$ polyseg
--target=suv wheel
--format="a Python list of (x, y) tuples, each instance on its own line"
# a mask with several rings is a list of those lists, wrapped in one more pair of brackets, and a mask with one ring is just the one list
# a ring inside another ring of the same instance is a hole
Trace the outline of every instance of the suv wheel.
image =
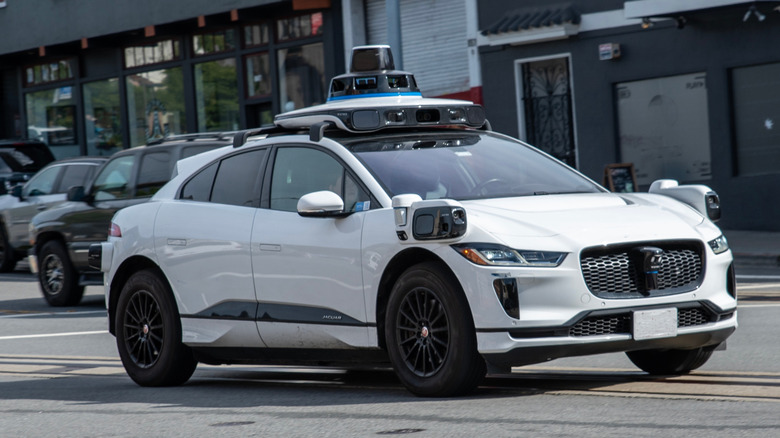
[(176, 304), (167, 283), (152, 270), (142, 270), (132, 275), (123, 288), (118, 302), (115, 323), (116, 340), (121, 360), (128, 375), (140, 386), (173, 386), (182, 384), (188, 380), (195, 371), (197, 364), (191, 349), (182, 343), (182, 329)]
[(9, 272), (13, 270), (17, 262), (15, 254), (13, 249), (9, 243), (7, 233), (3, 224), (0, 222), (0, 272)]
[(670, 375), (685, 374), (704, 365), (711, 356), (716, 346), (711, 346), (688, 350), (680, 350), (668, 349), (631, 351), (626, 353), (631, 362), (644, 371), (653, 375)]
[(66, 250), (62, 244), (56, 241), (49, 241), (43, 245), (39, 255), (39, 283), (46, 301), (53, 306), (65, 306), (78, 305), (84, 293), (84, 286), (79, 286), (77, 272), (71, 263)]
[(424, 263), (407, 269), (395, 284), (391, 293), (386, 314), (385, 335), (389, 357), (400, 380), (412, 393), (421, 396), (443, 397), (467, 393), (475, 389), (486, 374), (486, 366), (482, 357), (478, 354), (474, 327), (465, 297), (459, 285), (452, 275), (434, 263)]

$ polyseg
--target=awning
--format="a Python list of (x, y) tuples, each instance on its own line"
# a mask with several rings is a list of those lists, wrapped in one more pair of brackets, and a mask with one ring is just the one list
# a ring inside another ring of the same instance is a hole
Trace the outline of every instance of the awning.
[(557, 39), (562, 39), (578, 33), (579, 29), (580, 15), (568, 4), (529, 8), (520, 8), (508, 12), (500, 19), (480, 32), (483, 45), (525, 44)]

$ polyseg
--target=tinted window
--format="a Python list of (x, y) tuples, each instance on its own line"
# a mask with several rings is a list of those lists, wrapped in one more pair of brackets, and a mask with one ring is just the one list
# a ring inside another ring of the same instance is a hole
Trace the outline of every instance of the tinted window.
[(142, 159), (141, 164), (136, 191), (136, 197), (143, 197), (151, 196), (159, 190), (163, 185), (169, 181), (172, 175), (172, 164), (171, 155), (169, 152), (160, 151), (145, 154)]
[(351, 143), (351, 148), (386, 188), (391, 196), (410, 193), (419, 195), (424, 199), (448, 198), (457, 200), (583, 192), (600, 192), (600, 188), (568, 167), (533, 148), (522, 143), (495, 134), (463, 133), (449, 133), (403, 135), (357, 140)]
[(271, 188), (270, 208), (285, 211), (297, 211), (297, 203), (299, 198), (308, 193), (325, 190), (329, 190), (341, 196), (345, 203), (345, 210), (350, 211), (366, 209), (365, 204), (361, 204), (359, 209), (356, 204), (369, 199), (366, 193), (360, 188), (337, 160), (324, 152), (309, 148), (280, 148), (277, 153), (274, 166)]
[(58, 191), (62, 193), (67, 192), (70, 187), (75, 186), (83, 186), (87, 184), (97, 166), (91, 165), (70, 165), (65, 166), (63, 176), (60, 182)]
[(204, 202), (208, 202), (210, 199), (211, 190), (218, 165), (218, 163), (214, 163), (201, 171), (192, 178), (183, 186), (180, 198), (190, 200)]
[(92, 191), (95, 200), (99, 201), (103, 200), (120, 199), (129, 198), (131, 194), (129, 188), (129, 184), (131, 177), (131, 173), (135, 159), (135, 155), (125, 155), (109, 161), (102, 169), (96, 178)]
[(63, 166), (56, 166), (47, 169), (36, 175), (26, 186), (24, 190), (24, 196), (35, 196), (46, 195), (54, 193), (54, 184)]
[(260, 149), (232, 156), (221, 161), (215, 180), (211, 196), (211, 202), (242, 206), (248, 206), (259, 207), (259, 185), (262, 174), (262, 168), (267, 149)]

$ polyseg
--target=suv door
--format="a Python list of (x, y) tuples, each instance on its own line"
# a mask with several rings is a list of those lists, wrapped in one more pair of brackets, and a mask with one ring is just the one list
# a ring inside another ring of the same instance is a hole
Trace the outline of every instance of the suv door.
[(344, 198), (347, 210), (363, 209), (370, 197), (357, 183), (341, 162), (325, 151), (311, 147), (296, 147), (279, 147), (275, 152), (271, 178), (266, 178), (268, 207), (258, 210), (252, 232), (252, 269), (259, 306), (258, 331), (268, 347), (325, 348), (338, 345), (334, 340), (349, 338), (352, 345), (365, 345), (368, 335), (362, 277), (361, 236), (364, 216), (360, 211), (345, 217), (303, 217), (297, 213), (297, 201), (303, 194), (329, 189)]

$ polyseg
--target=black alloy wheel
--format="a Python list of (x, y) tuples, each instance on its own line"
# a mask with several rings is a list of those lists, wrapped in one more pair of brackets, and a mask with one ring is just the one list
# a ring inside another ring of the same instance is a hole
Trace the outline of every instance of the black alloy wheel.
[(465, 294), (453, 274), (440, 264), (433, 262), (425, 262), (407, 269), (397, 280), (391, 291), (385, 314), (384, 334), (389, 357), (399, 378), (409, 391), (419, 396), (444, 397), (464, 394), (473, 391), (479, 384), (486, 374), (486, 363), (478, 353), (474, 324)]
[(127, 281), (122, 289), (116, 308), (115, 323), (116, 342), (120, 357), (127, 373), (139, 386), (174, 386), (182, 384), (190, 378), (196, 369), (197, 363), (191, 349), (183, 344), (181, 322), (175, 300), (167, 282), (157, 271), (148, 269), (134, 273)]

